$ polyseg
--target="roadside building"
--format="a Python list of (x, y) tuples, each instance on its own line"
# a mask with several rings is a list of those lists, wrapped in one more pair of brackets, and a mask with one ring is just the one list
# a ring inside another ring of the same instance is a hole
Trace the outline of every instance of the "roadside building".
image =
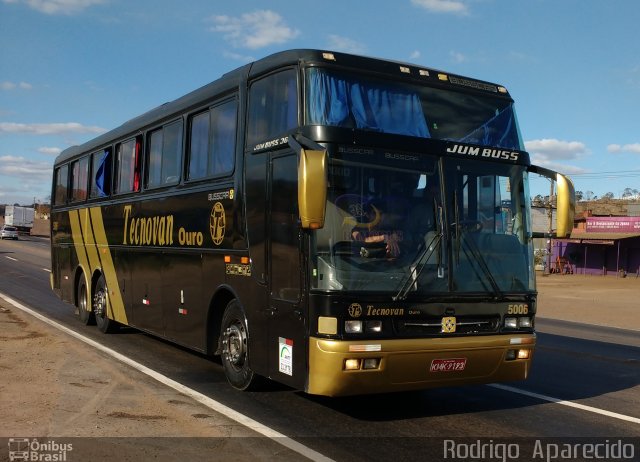
[(561, 272), (570, 272), (580, 274), (625, 276), (630, 275), (640, 276), (640, 216), (611, 217), (585, 216), (577, 219), (570, 238), (554, 240), (552, 244), (552, 271)]

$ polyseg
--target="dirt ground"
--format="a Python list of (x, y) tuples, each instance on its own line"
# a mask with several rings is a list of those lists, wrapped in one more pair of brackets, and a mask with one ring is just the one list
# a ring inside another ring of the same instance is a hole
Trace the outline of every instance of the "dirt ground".
[(538, 298), (537, 317), (557, 319), (640, 331), (640, 279), (633, 276), (622, 278), (611, 276), (567, 275), (543, 275), (539, 273), (537, 277)]
[[(253, 431), (119, 363), (18, 309), (0, 298), (0, 438), (45, 436), (50, 437), (216, 437), (221, 446), (232, 445), (233, 460), (295, 460), (297, 455), (264, 438), (257, 438)], [(538, 275), (539, 304), (537, 316), (630, 329), (640, 330), (639, 302), (640, 279), (573, 275)], [(170, 460), (170, 450), (156, 444), (155, 448), (145, 449), (145, 459), (152, 455), (157, 460)], [(0, 447), (0, 460), (6, 460), (7, 451)], [(112, 458), (113, 454), (106, 452), (105, 459)], [(221, 453), (230, 454), (229, 447)], [(136, 453), (129, 451), (127, 457)]]
[[(20, 310), (0, 298), (0, 461), (8, 460), (7, 444), (2, 439), (21, 437), (75, 438), (76, 451), (65, 460), (191, 460), (190, 451), (198, 451), (197, 444), (214, 442), (218, 453), (226, 456), (219, 459), (212, 452), (206, 460), (301, 460), (299, 455), (212, 410), (126, 366)], [(104, 448), (110, 446), (104, 438), (137, 438), (120, 441), (115, 447), (121, 452), (117, 455)], [(176, 440), (189, 436), (187, 447), (176, 447)], [(77, 445), (92, 445), (88, 459)], [(145, 437), (153, 437), (153, 445), (143, 443)], [(96, 444), (96, 436), (104, 443)]]

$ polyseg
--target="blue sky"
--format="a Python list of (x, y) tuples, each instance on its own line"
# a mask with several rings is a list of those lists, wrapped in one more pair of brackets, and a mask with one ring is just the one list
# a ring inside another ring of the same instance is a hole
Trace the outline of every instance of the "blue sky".
[[(51, 168), (55, 156), (66, 147), (83, 142), (147, 110), (185, 94), (250, 61), (288, 48), (320, 48), (399, 60), (499, 83), (507, 87), (516, 101), (521, 132), (534, 162), (570, 175), (579, 191), (621, 196), (625, 188), (640, 189), (640, 38), (637, 33), (640, 3), (635, 0), (327, 0), (316, 2), (286, 0), (258, 1), (188, 0), (0, 0), (0, 204), (44, 202), (50, 194)], [(537, 178), (532, 181), (532, 194), (548, 193), (549, 181)]]

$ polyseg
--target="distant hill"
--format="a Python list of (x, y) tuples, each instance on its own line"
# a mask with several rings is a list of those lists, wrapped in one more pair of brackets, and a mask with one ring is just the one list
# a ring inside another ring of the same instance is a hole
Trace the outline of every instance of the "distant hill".
[(581, 201), (577, 202), (576, 207), (576, 214), (582, 214), (586, 211), (591, 211), (591, 215), (598, 216), (637, 216), (640, 211), (640, 202), (635, 200), (613, 199), (597, 199), (599, 200)]

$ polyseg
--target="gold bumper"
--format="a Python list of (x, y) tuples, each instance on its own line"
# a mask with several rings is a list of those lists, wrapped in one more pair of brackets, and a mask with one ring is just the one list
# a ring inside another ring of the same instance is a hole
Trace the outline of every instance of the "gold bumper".
[[(460, 385), (523, 380), (528, 376), (536, 340), (535, 334), (518, 334), (489, 336), (416, 339), (349, 341), (330, 340), (311, 337), (309, 341), (309, 373), (306, 391), (311, 394), (339, 396), (412, 390)], [(366, 358), (379, 358), (379, 366), (375, 369), (344, 370), (347, 359), (360, 359), (362, 364)], [(433, 365), (443, 360), (454, 360), (465, 363), (463, 370), (431, 371)], [(528, 350), (528, 359), (508, 359), (509, 350)]]

